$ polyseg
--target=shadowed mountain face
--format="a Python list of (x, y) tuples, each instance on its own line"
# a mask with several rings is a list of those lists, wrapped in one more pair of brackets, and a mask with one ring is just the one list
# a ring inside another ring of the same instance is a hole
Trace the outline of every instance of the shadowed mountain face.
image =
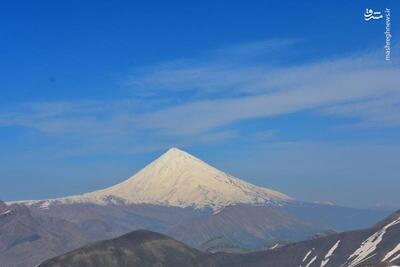
[(102, 241), (86, 247), (71, 252), (67, 254), (45, 262), (38, 266), (45, 267), (83, 267), (96, 267), (103, 266), (112, 267), (135, 266), (148, 267), (155, 266), (173, 266), (178, 267), (195, 266), (199, 266), (197, 262), (205, 254), (195, 249), (193, 249), (175, 240), (160, 234), (148, 231), (139, 230), (115, 239), (107, 241)]
[(263, 245), (267, 242), (272, 242), (276, 240), (296, 240), (303, 239), (317, 232), (318, 227), (301, 220), (287, 212), (276, 206), (264, 206), (236, 205), (227, 207), (216, 213), (200, 217), (187, 219), (167, 231), (167, 234), (179, 240), (196, 247), (216, 237), (222, 237), (234, 244), (240, 247), (252, 249)]
[(44, 216), (32, 215), (31, 211), (26, 207), (22, 205), (5, 205), (5, 203), (0, 201), (0, 266), (5, 267), (19, 267), (32, 266), (39, 263), (45, 259), (49, 258), (77, 247), (86, 244), (89, 240), (85, 233), (72, 223), (65, 220)]
[(344, 231), (352, 229), (358, 229), (368, 227), (388, 215), (383, 212), (367, 210), (361, 210), (336, 206), (297, 202), (291, 202), (281, 206), (275, 205), (256, 206), (252, 205), (238, 205), (226, 207), (217, 212), (193, 218), (183, 219), (181, 223), (169, 228), (165, 233), (185, 243), (196, 247), (216, 237), (222, 237), (231, 243), (243, 248), (252, 249), (263, 245), (276, 243), (277, 241), (288, 240), (294, 241), (303, 240), (315, 235), (328, 231)]
[(266, 251), (238, 254), (201, 252), (163, 235), (147, 231), (136, 231), (112, 240), (99, 242), (44, 262), (40, 267), (106, 266), (110, 267), (157, 266), (233, 266), (260, 267), (270, 266), (289, 267), (298, 266), (317, 267), (336, 267), (395, 266), (400, 264), (400, 212), (398, 212), (369, 229), (340, 233), (305, 241), (294, 243)]
[(93, 240), (110, 239), (140, 228), (163, 233), (194, 247), (197, 247), (207, 241), (217, 237), (223, 237), (231, 243), (244, 248), (253, 249), (267, 243), (273, 243), (280, 240), (289, 240), (294, 241), (303, 240), (318, 233), (328, 230), (342, 231), (370, 226), (387, 215), (384, 211), (362, 210), (324, 205), (290, 202), (284, 205), (259, 205), (241, 204), (225, 207), (218, 211), (140, 204), (107, 205), (85, 204), (75, 204), (55, 205), (48, 209), (43, 209), (35, 205), (29, 207), (34, 213), (66, 220), (78, 225)]

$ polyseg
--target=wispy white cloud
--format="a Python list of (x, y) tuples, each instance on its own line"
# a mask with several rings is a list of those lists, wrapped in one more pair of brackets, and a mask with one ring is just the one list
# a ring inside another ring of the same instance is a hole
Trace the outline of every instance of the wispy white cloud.
[(103, 101), (83, 101), (39, 103), (25, 103), (13, 108), (0, 110), (0, 126), (16, 126), (30, 128), (46, 134), (62, 136), (73, 135), (92, 144), (102, 143), (105, 149), (115, 146), (119, 149), (135, 146), (150, 147), (158, 147), (179, 142), (186, 144), (206, 142), (218, 142), (238, 137), (239, 133), (235, 128), (235, 123), (250, 119), (265, 118), (307, 110), (326, 116), (344, 116), (357, 119), (356, 124), (371, 127), (397, 127), (400, 123), (400, 74), (399, 65), (387, 65), (380, 55), (370, 53), (301, 64), (282, 64), (278, 61), (280, 49), (286, 49), (297, 44), (294, 40), (281, 41), (273, 40), (226, 47), (196, 58), (169, 62), (147, 67), (136, 71), (125, 79), (134, 92), (141, 92), (137, 98)]
[(135, 103), (132, 101), (104, 102), (94, 101), (77, 101), (75, 102), (58, 102), (26, 103), (19, 105), (15, 110), (9, 111), (4, 111), (0, 113), (0, 125), (5, 126), (18, 126), (30, 128), (38, 130), (44, 133), (55, 134), (95, 134), (110, 133), (120, 128), (132, 127), (131, 117), (127, 117), (130, 111), (134, 109)]
[(217, 93), (227, 92), (231, 95), (235, 93), (249, 93), (260, 90), (265, 91), (264, 83), (271, 79), (266, 74), (272, 71), (280, 61), (279, 52), (282, 53), (301, 41), (293, 39), (286, 40), (266, 40), (250, 43), (232, 45), (217, 49), (204, 55), (195, 58), (183, 59), (160, 63), (153, 66), (149, 66), (135, 71), (126, 79), (126, 84), (130, 85), (135, 91), (138, 91), (145, 95), (159, 94), (162, 92), (176, 92), (189, 91), (196, 96), (206, 96)]
[(359, 118), (359, 121), (351, 126), (360, 127), (400, 127), (400, 97), (399, 93), (393, 93), (374, 98), (369, 99), (362, 101), (356, 101), (348, 103), (335, 105), (324, 109), (322, 111), (329, 115), (341, 116)]
[[(270, 78), (256, 81), (258, 87), (264, 89), (250, 95), (238, 96), (227, 93), (215, 99), (202, 99), (144, 114), (139, 119), (138, 123), (144, 127), (157, 128), (175, 134), (192, 134), (204, 132), (234, 123), (241, 120), (255, 118), (262, 118), (308, 110), (319, 111), (330, 106), (330, 114), (334, 114), (335, 110), (340, 111), (334, 106), (346, 104), (348, 107), (362, 103), (366, 103), (376, 98), (380, 99), (380, 105), (375, 105), (376, 110), (373, 114), (365, 109), (358, 109), (358, 114), (348, 114), (361, 118), (366, 121), (376, 121), (375, 126), (388, 126), (388, 122), (394, 125), (399, 118), (392, 115), (386, 123), (379, 124), (375, 116), (377, 112), (386, 113), (385, 102), (396, 105), (400, 103), (399, 90), (400, 78), (397, 74), (400, 70), (396, 67), (379, 67), (375, 65), (370, 66), (375, 62), (365, 62), (359, 59), (350, 59), (333, 61), (329, 63), (319, 63), (291, 69), (265, 72), (265, 76)], [(393, 109), (390, 111), (399, 114), (399, 110)]]

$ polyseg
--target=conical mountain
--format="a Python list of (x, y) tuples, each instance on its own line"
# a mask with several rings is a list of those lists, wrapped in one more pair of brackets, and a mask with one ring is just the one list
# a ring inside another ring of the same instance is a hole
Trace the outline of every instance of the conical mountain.
[(236, 178), (211, 166), (190, 154), (176, 148), (171, 148), (165, 153), (136, 174), (123, 182), (105, 189), (85, 194), (81, 196), (75, 196), (58, 199), (56, 201), (71, 203), (76, 202), (92, 202), (100, 204), (106, 204), (110, 202), (127, 204), (140, 203), (169, 206), (217, 209), (229, 205), (238, 203), (259, 204), (263, 204), (271, 202), (279, 202), (291, 200), (288, 196), (279, 192), (265, 188), (259, 187)]

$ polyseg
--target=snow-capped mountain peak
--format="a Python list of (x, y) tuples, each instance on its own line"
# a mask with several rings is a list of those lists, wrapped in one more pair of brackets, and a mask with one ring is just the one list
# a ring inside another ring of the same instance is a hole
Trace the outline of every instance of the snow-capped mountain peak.
[(213, 167), (190, 154), (176, 148), (171, 148), (159, 158), (152, 162), (136, 174), (128, 179), (111, 187), (79, 196), (75, 196), (58, 199), (53, 201), (72, 203), (77, 202), (92, 202), (100, 204), (106, 204), (110, 202), (127, 204), (140, 203), (181, 207), (210, 208), (216, 210), (227, 205), (240, 203), (259, 204), (264, 204), (270, 202), (279, 202), (291, 200), (291, 198), (282, 193), (265, 188), (259, 187), (238, 179)]

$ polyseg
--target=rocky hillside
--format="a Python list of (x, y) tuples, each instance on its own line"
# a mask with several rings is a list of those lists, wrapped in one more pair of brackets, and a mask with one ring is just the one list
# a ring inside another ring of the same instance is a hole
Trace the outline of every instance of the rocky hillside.
[(231, 266), (262, 267), (268, 266), (291, 267), (295, 266), (310, 267), (365, 267), (396, 266), (400, 264), (400, 211), (399, 211), (371, 228), (362, 230), (339, 233), (269, 249), (265, 251), (238, 254), (230, 253), (216, 253), (200, 252), (166, 236), (147, 231), (136, 231), (112, 240), (99, 242), (71, 252), (45, 262), (39, 266), (43, 267), (106, 266), (112, 267), (153, 266)]
[(81, 229), (71, 222), (46, 216), (33, 215), (29, 209), (22, 205), (8, 205), (0, 201), (0, 266), (5, 267), (22, 267), (33, 266), (48, 258), (70, 250), (88, 243), (88, 236)]

